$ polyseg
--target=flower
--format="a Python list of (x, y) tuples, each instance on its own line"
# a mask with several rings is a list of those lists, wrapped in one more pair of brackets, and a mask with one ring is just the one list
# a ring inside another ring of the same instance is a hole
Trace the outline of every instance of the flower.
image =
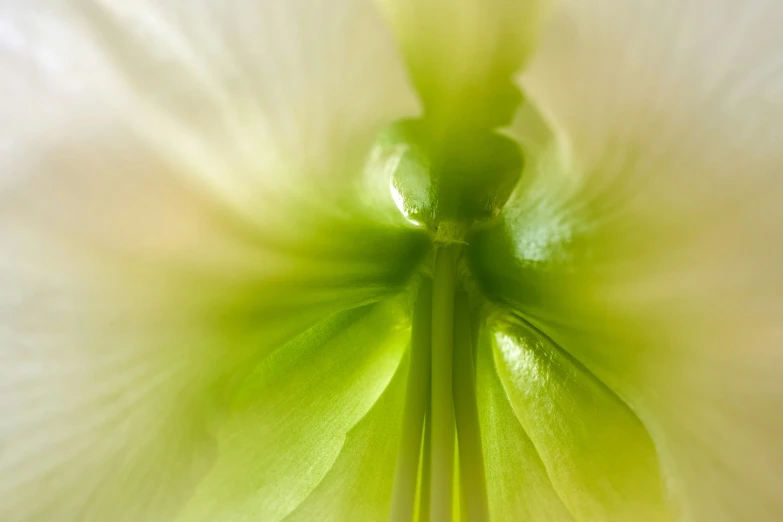
[(781, 165), (783, 8), (774, 2), (720, 0), (538, 3), (509, 0), (256, 0), (43, 0), (0, 5), (2, 216), (0, 223), (2, 339), (0, 373), (0, 520), (30, 522), (461, 520), (473, 521), (774, 521), (783, 511), (781, 304)]

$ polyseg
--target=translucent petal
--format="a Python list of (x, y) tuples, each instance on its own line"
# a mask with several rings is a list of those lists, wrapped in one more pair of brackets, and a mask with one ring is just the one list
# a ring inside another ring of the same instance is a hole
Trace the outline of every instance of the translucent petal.
[(386, 520), (389, 514), (396, 458), (399, 449), (403, 407), (406, 385), (407, 361), (403, 360), (386, 390), (368, 413), (347, 435), (341, 453), (331, 469), (318, 486), (284, 522), (309, 522), (315, 520), (326, 522), (341, 522), (349, 520)]
[[(388, 197), (388, 186), (368, 186), (362, 162), (374, 134), (381, 126), (416, 109), (392, 41), (373, 7), (363, 2), (182, 2), (10, 1), (0, 6), (0, 270), (0, 336), (0, 520), (61, 522), (168, 520), (213, 462), (224, 412), (246, 376), (267, 354), (323, 318), (396, 292), (407, 279), (425, 246), (397, 214), (367, 211), (378, 189)], [(378, 394), (361, 388), (354, 400), (366, 410)], [(352, 425), (345, 419), (336, 429), (344, 434)]]
[(498, 376), (494, 360), (491, 332), (485, 329), (482, 334), (477, 357), (477, 392), (487, 480), (487, 488), (491, 519), (494, 522), (515, 522), (521, 520), (528, 520), (536, 522), (571, 522), (573, 518), (554, 488), (535, 446), (526, 433), (516, 416)]
[(577, 521), (659, 521), (672, 520), (666, 510), (662, 493), (662, 482), (653, 445), (642, 424), (621, 400), (546, 337), (520, 321), (508, 317), (491, 324), (496, 368), (515, 414), (538, 452), (557, 492)]
[(535, 109), (519, 114), (514, 132), (526, 145), (529, 166), (514, 203), (506, 211), (502, 224), (473, 238), (474, 268), (488, 293), (508, 303), (600, 379), (638, 414), (654, 442), (673, 509), (686, 521), (775, 521), (782, 510), (783, 454), (780, 450), (783, 361), (779, 348), (782, 333), (783, 281), (779, 276), (783, 250), (779, 225), (783, 220), (780, 141), (783, 134), (783, 77), (780, 61), (783, 44), (779, 29), (783, 14), (780, 3), (759, 1), (739, 3), (729, 1), (592, 3), (564, 1), (544, 36), (542, 48), (520, 82), (540, 116), (554, 131), (548, 135), (535, 126)]
[[(325, 475), (337, 458), (348, 431), (368, 412), (389, 383), (398, 365), (409, 335), (404, 316), (391, 305), (376, 305), (346, 312), (307, 332), (275, 352), (246, 380), (230, 416), (218, 436), (218, 457), (214, 468), (202, 482), (178, 521), (185, 522), (220, 520), (241, 522), (257, 520), (280, 521), (305, 499)], [(332, 470), (325, 480), (340, 471)], [(363, 429), (358, 425), (351, 433)]]

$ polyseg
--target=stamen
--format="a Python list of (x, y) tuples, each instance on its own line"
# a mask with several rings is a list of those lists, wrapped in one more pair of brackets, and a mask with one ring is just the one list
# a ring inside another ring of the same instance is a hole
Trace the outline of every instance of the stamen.
[(389, 522), (412, 522), (419, 466), (419, 458), (422, 445), (422, 433), (425, 414), (429, 402), (431, 326), (432, 284), (430, 280), (425, 278), (420, 287), (414, 311), (412, 326), (409, 366), (400, 448), (397, 457)]
[(466, 522), (488, 522), (489, 518), (481, 437), (476, 396), (474, 349), (477, 337), (472, 334), (472, 316), (467, 292), (462, 288), (457, 292), (457, 262), (461, 247), (457, 242), (436, 246), (432, 280), (425, 279), (420, 286), (413, 315), (408, 377), (402, 427), (402, 439), (397, 459), (389, 522), (451, 522), (454, 515)]
[[(424, 438), (422, 447), (421, 474), (418, 495), (418, 515), (417, 522), (430, 522), (430, 508), (431, 462), (431, 416), (428, 409), (425, 419)], [(429, 389), (428, 391), (428, 399), (429, 397)]]
[(464, 512), (462, 517), (469, 522), (488, 522), (489, 517), (482, 446), (477, 406), (474, 364), (473, 336), (471, 330), (471, 315), (467, 292), (461, 290), (457, 291), (454, 316), (454, 385), (453, 389), (456, 424), (458, 435), (460, 490)]
[(452, 363), (454, 324), (454, 306), (456, 271), (456, 258), (459, 251), (459, 245), (451, 244), (437, 248), (433, 278), (431, 398), (431, 493), (430, 518), (432, 522), (447, 522), (452, 520), (452, 494), (454, 439), (454, 414), (452, 396)]

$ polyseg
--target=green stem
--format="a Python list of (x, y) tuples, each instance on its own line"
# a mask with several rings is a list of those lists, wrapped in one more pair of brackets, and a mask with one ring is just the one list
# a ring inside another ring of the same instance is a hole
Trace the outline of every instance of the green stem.
[(452, 360), (454, 325), (454, 296), (455, 290), (457, 245), (447, 245), (437, 249), (433, 278), (432, 323), (431, 407), (431, 465), (430, 518), (432, 522), (451, 522), (454, 440), (454, 414), (452, 398)]
[(457, 293), (454, 316), (454, 385), (453, 389), (455, 414), (458, 437), (460, 492), (464, 509), (463, 518), (466, 522), (488, 522), (489, 518), (481, 437), (477, 407), (473, 349), (474, 339), (471, 326), (471, 315), (467, 293), (462, 290)]
[(424, 279), (419, 290), (413, 316), (408, 376), (402, 426), (401, 443), (397, 458), (389, 522), (411, 522), (413, 518), (424, 418), (428, 403), (428, 392), (430, 381), (430, 363), (432, 284), (429, 279)]

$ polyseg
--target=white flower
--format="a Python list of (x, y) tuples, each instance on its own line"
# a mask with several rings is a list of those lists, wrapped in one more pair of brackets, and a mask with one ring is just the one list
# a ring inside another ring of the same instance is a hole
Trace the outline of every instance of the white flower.
[(598, 521), (773, 522), (783, 514), (783, 233), (783, 147), (783, 4), (769, 0), (666, 0), (525, 2), (521, 0), (2, 0), (0, 14), (0, 520), (11, 522), (226, 522), (424, 520), (575, 522)]

